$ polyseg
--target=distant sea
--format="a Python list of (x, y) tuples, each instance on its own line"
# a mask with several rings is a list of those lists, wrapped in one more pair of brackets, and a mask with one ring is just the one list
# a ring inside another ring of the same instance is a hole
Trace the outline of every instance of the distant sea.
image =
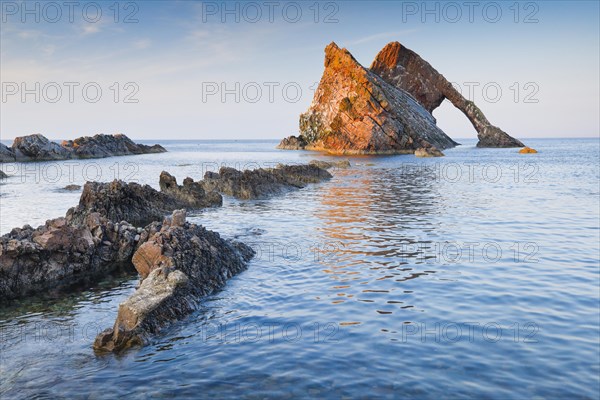
[[(46, 295), (0, 305), (0, 398), (147, 398), (158, 397), (253, 398), (381, 398), (598, 399), (600, 383), (600, 278), (600, 147), (598, 139), (524, 139), (539, 154), (519, 155), (517, 149), (476, 149), (474, 140), (462, 140), (463, 145), (446, 151), (443, 158), (420, 159), (413, 156), (349, 157), (352, 168), (335, 170), (330, 181), (270, 199), (245, 201), (225, 197), (223, 207), (192, 212), (190, 219), (229, 238), (234, 237), (253, 246), (258, 253), (246, 271), (230, 280), (224, 290), (202, 300), (201, 310), (166, 330), (148, 346), (119, 355), (95, 356), (91, 347), (95, 334), (113, 324), (119, 304), (133, 292), (139, 279), (131, 270), (108, 275), (102, 282), (60, 295)], [(159, 172), (166, 169), (180, 181), (189, 176), (197, 180), (224, 165), (243, 169), (334, 158), (317, 153), (275, 150), (276, 141), (161, 141), (169, 152), (161, 154), (53, 162), (0, 164), (10, 177), (0, 183), (0, 234), (25, 224), (36, 226), (61, 215), (77, 203), (80, 193), (67, 191), (65, 185), (118, 178), (158, 187)]]

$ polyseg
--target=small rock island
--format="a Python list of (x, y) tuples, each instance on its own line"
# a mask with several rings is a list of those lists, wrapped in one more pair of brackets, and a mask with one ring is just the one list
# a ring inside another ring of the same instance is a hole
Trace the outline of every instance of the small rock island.
[(491, 124), (480, 109), (472, 102), (466, 99), (436, 70), (416, 53), (396, 42), (389, 43), (379, 53), (369, 69), (360, 65), (347, 49), (340, 49), (333, 41), (325, 50), (325, 70), (308, 111), (301, 115), (299, 125), (300, 135), (286, 138), (278, 145), (278, 149), (325, 151), (332, 154), (393, 154), (414, 153), (419, 150), (418, 155), (437, 156), (444, 155), (439, 151), (458, 145), (438, 127), (431, 113), (446, 99), (465, 114), (478, 132), (478, 147), (524, 147), (523, 143)]
[(157, 144), (151, 146), (135, 143), (125, 135), (121, 134), (110, 135), (98, 134), (91, 137), (87, 136), (65, 141), (60, 144), (51, 141), (40, 133), (16, 138), (10, 148), (0, 143), (0, 163), (7, 162), (52, 161), (56, 160), (101, 158), (117, 156), (158, 153), (166, 152), (165, 148)]

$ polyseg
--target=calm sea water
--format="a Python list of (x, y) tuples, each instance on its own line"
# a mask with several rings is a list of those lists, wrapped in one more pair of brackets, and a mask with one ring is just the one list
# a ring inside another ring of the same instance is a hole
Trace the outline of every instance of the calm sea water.
[[(223, 207), (192, 213), (191, 220), (252, 245), (259, 252), (246, 271), (230, 280), (224, 290), (202, 300), (201, 310), (168, 329), (149, 346), (119, 355), (95, 356), (90, 346), (97, 332), (113, 324), (119, 304), (134, 291), (138, 278), (130, 271), (115, 273), (93, 287), (83, 287), (67, 294), (34, 298), (0, 305), (0, 398), (169, 398), (173, 396), (215, 398), (387, 398), (596, 399), (600, 396), (599, 237), (599, 140), (590, 139), (526, 140), (540, 154), (519, 156), (516, 149), (476, 149), (471, 139), (439, 159), (418, 159), (412, 156), (353, 157), (351, 169), (333, 171), (333, 180), (269, 200), (241, 201), (226, 197)], [(62, 190), (67, 183), (83, 184), (86, 179), (109, 180), (117, 177), (157, 186), (159, 173), (165, 169), (182, 181), (187, 175), (199, 180), (206, 170), (215, 170), (221, 165), (246, 168), (329, 158), (313, 153), (274, 150), (275, 141), (162, 141), (169, 153), (98, 160), (0, 165), (12, 177), (0, 184), (0, 233), (27, 223), (34, 226), (61, 215), (78, 202), (79, 193)]]

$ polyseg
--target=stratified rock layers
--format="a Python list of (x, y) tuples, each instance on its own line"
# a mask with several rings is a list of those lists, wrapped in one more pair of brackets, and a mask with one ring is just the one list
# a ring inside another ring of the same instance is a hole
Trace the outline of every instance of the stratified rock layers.
[(195, 309), (199, 298), (223, 287), (228, 279), (245, 269), (248, 261), (253, 257), (255, 251), (242, 243), (225, 240), (216, 233), (199, 226), (186, 222), (185, 210), (177, 210), (162, 223), (154, 223), (145, 229), (149, 234), (148, 240), (133, 255), (133, 263), (143, 279), (140, 286), (132, 296), (120, 305), (117, 317), (113, 328), (103, 331), (96, 339), (93, 347), (98, 351), (120, 351), (132, 346), (144, 344), (148, 338), (173, 321), (180, 319)]
[(375, 74), (361, 66), (346, 49), (340, 49), (334, 42), (325, 48), (325, 70), (308, 111), (300, 116), (300, 126), (301, 138), (288, 138), (282, 145), (283, 149), (293, 143), (306, 143), (304, 148), (308, 150), (322, 150), (337, 154), (378, 154), (411, 153), (417, 148), (435, 146), (439, 148), (453, 147), (456, 143), (441, 131), (435, 124), (435, 119), (407, 93), (392, 86)]
[(471, 101), (464, 98), (461, 93), (456, 90), (448, 80), (415, 52), (403, 46), (398, 42), (391, 42), (380, 51), (371, 65), (370, 69), (389, 83), (413, 96), (425, 109), (431, 113), (446, 99), (466, 115), (478, 133), (478, 147), (523, 147), (522, 143), (491, 124), (480, 109)]
[(467, 100), (440, 74), (417, 54), (394, 42), (387, 45), (378, 55), (370, 69), (363, 68), (346, 49), (341, 49), (333, 42), (325, 48), (325, 70), (308, 111), (300, 116), (299, 136), (291, 136), (282, 140), (277, 148), (286, 150), (301, 149), (323, 151), (335, 154), (379, 154), (412, 153), (421, 148), (430, 153), (430, 148), (444, 149), (453, 147), (457, 144), (436, 126), (436, 121), (430, 113), (447, 98), (470, 119), (478, 133), (478, 147), (523, 147), (522, 143), (491, 124), (475, 104)]

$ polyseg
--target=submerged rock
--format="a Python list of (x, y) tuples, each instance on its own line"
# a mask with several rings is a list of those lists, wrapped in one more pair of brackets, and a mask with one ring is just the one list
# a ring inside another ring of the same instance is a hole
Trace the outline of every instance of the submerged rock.
[(167, 152), (164, 148), (158, 144), (151, 146), (135, 143), (126, 136), (121, 134), (111, 135), (98, 134), (92, 137), (83, 137), (73, 140), (64, 141), (60, 144), (51, 141), (39, 134), (15, 138), (11, 149), (0, 144), (0, 162), (27, 161), (38, 161), (61, 160), (76, 158), (102, 158), (106, 157)]
[(81, 185), (71, 184), (70, 185), (66, 185), (64, 188), (64, 190), (71, 191), (76, 191), (81, 189)]
[(307, 143), (302, 136), (294, 136), (292, 135), (282, 140), (277, 147), (278, 149), (289, 150), (302, 150), (306, 148)]
[(16, 161), (38, 161), (59, 160), (63, 160), (71, 158), (71, 152), (58, 144), (49, 140), (41, 134), (35, 134), (27, 136), (15, 138), (12, 148), (15, 155)]
[(441, 152), (441, 151), (434, 147), (430, 147), (426, 148), (420, 148), (414, 151), (416, 152), (414, 153), (416, 157), (441, 157), (445, 155)]
[[(439, 148), (449, 148), (457, 144), (435, 125), (435, 120), (431, 114), (410, 95), (390, 84), (376, 74), (360, 65), (346, 49), (340, 49), (334, 42), (325, 48), (325, 70), (308, 111), (300, 116), (300, 137), (297, 141), (306, 143), (304, 149), (326, 151), (335, 154), (382, 154), (413, 153), (417, 148), (435, 146)], [(289, 138), (284, 140), (280, 146), (285, 147), (295, 139)]]
[(464, 113), (477, 131), (479, 141), (476, 147), (522, 147), (523, 145), (520, 141), (510, 136), (499, 128), (491, 125), (483, 113), (473, 102), (466, 99), (452, 85), (448, 80), (415, 52), (403, 46), (398, 42), (391, 42), (380, 51), (369, 69), (380, 76), (389, 83), (411, 95), (430, 113), (434, 111), (442, 103), (444, 99), (448, 99), (454, 106)]
[(0, 144), (0, 163), (9, 162), (14, 162), (15, 158), (14, 151), (10, 148), (1, 143)]
[(351, 167), (350, 161), (346, 159), (346, 160), (335, 161), (313, 160), (309, 161), (309, 165), (313, 165), (319, 168), (327, 170), (332, 169), (330, 168), (346, 169)]
[(196, 309), (199, 297), (207, 295), (223, 287), (228, 279), (245, 269), (248, 261), (254, 256), (254, 251), (249, 247), (241, 243), (224, 240), (216, 233), (197, 225), (186, 222), (184, 210), (178, 210), (169, 218), (160, 223), (154, 223), (145, 229), (149, 237), (133, 256), (133, 262), (142, 279), (140, 286), (133, 295), (120, 305), (114, 326), (98, 335), (94, 344), (95, 351), (120, 351), (135, 345), (143, 345), (149, 338), (174, 321), (184, 317)]
[(239, 171), (228, 167), (222, 167), (218, 173), (206, 172), (202, 185), (208, 191), (215, 191), (241, 199), (251, 199), (264, 198), (291, 190), (302, 188), (311, 183), (317, 183), (332, 177), (330, 173), (325, 170), (313, 165), (279, 165), (274, 168)]
[(96, 213), (92, 213), (80, 224), (70, 223), (65, 217), (47, 221), (46, 224), (35, 229), (27, 225), (22, 228), (16, 228), (0, 238), (0, 299), (11, 299), (42, 292), (93, 279), (113, 270), (130, 261), (136, 243), (137, 229), (126, 222), (114, 223)]
[(537, 150), (534, 149), (529, 147), (525, 147), (519, 150), (520, 155), (521, 154), (533, 154), (538, 153)]

